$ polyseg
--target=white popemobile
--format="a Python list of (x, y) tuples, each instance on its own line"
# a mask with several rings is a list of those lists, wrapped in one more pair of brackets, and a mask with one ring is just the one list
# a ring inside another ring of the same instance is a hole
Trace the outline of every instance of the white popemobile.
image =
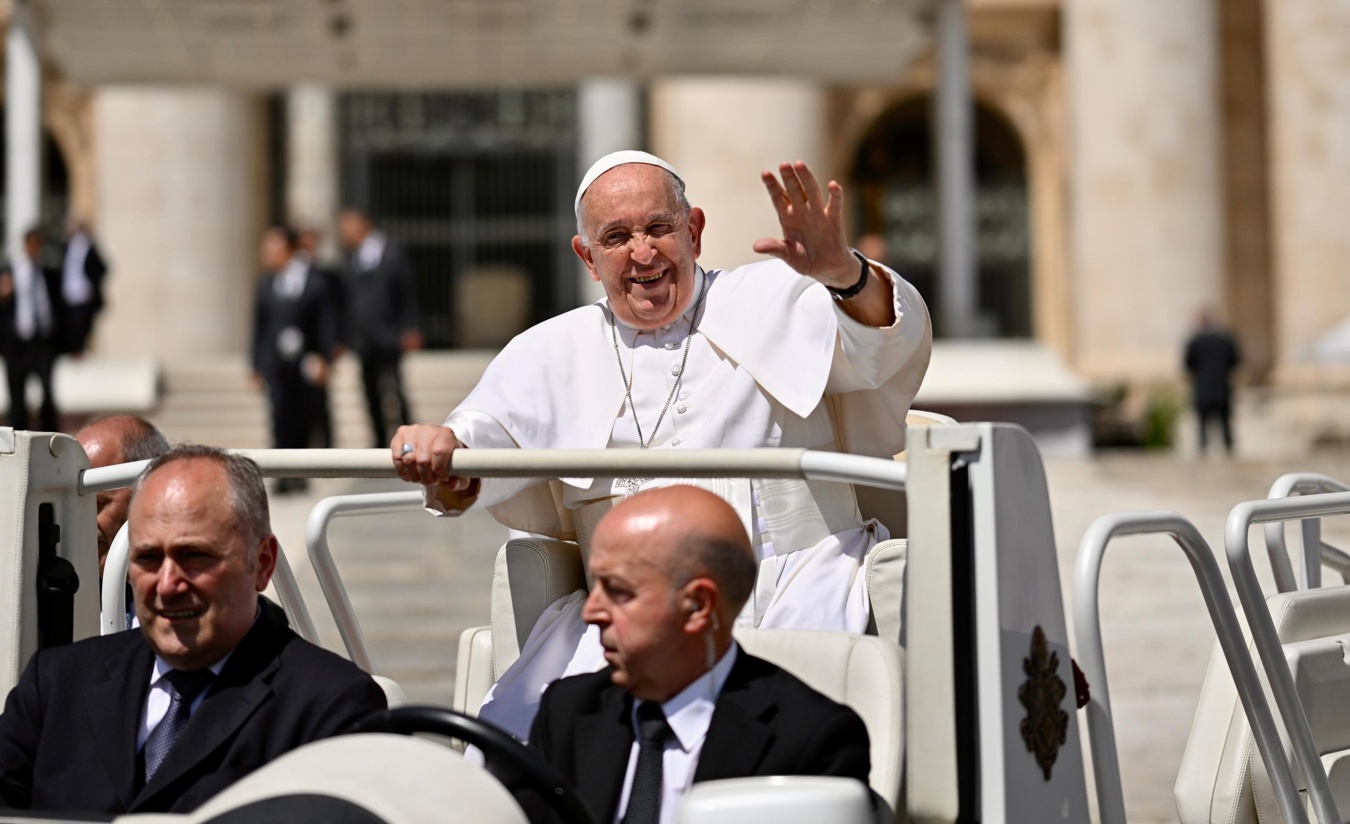
[[(887, 806), (874, 810), (867, 788), (849, 779), (790, 777), (742, 779), (695, 785), (680, 814), (686, 824), (904, 821), (945, 822), (1088, 822), (1092, 820), (1047, 490), (1039, 453), (1026, 431), (1004, 424), (955, 424), (916, 412), (907, 454), (894, 461), (796, 449), (682, 451), (473, 449), (454, 453), (455, 474), (488, 477), (591, 476), (790, 478), (847, 483), (869, 488), (859, 503), (900, 537), (877, 545), (866, 562), (874, 635), (797, 630), (737, 630), (738, 642), (859, 712), (872, 738), (870, 788)], [(1086, 713), (1100, 821), (1116, 824), (1125, 818), (1095, 602), (1102, 552), (1118, 534), (1170, 535), (1191, 561), (1219, 638), (1175, 791), (1182, 822), (1341, 821), (1350, 806), (1350, 585), (1321, 586), (1322, 562), (1346, 574), (1350, 556), (1321, 543), (1317, 518), (1350, 512), (1349, 488), (1323, 476), (1286, 476), (1275, 483), (1270, 500), (1238, 504), (1230, 516), (1225, 550), (1262, 670), (1258, 671), (1212, 552), (1186, 518), (1165, 512), (1107, 515), (1093, 524), (1080, 546), (1073, 603), (1078, 659), (1093, 690)], [(574, 791), (520, 744), (467, 714), (511, 661), (544, 607), (584, 583), (579, 550), (571, 543), (532, 539), (509, 541), (498, 554), (489, 624), (461, 636), (454, 709), (406, 706), (397, 684), (382, 678), (392, 709), (363, 723), (364, 733), (310, 744), (252, 773), (190, 815), (122, 815), (122, 822), (290, 821), (299, 797), (318, 821), (329, 803), (343, 806), (345, 820), (377, 822), (524, 822), (512, 792), (527, 787), (549, 799), (563, 822), (595, 822)], [(94, 494), (130, 484), (144, 466), (132, 463), (92, 470), (78, 444), (66, 435), (0, 431), (0, 576), (8, 596), (0, 600), (0, 689), (8, 692), (33, 651), (99, 633), (99, 614), (124, 615), (125, 534), (112, 547), (103, 594), (98, 593)], [(371, 672), (371, 657), (327, 546), (326, 529), (334, 517), (421, 507), (421, 491), (327, 498), (311, 512), (307, 548), (352, 661)], [(389, 477), (394, 473), (386, 450), (247, 450), (271, 477)], [(283, 559), (276, 576), (277, 591), (297, 633), (318, 642), (307, 608)], [(1256, 584), (1247, 533), (1262, 522), (1280, 593), (1266, 600)], [(1306, 554), (1298, 577), (1284, 545), (1281, 521), (1302, 520)], [(447, 734), (478, 746), (487, 757), (484, 769), (438, 741), (406, 735), (417, 731)]]

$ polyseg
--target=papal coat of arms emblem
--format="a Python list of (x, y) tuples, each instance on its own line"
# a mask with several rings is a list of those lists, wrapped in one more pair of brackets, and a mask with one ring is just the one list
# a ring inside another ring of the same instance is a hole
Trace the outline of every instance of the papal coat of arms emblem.
[(1051, 780), (1051, 771), (1061, 746), (1066, 742), (1069, 714), (1059, 707), (1067, 693), (1067, 686), (1057, 673), (1059, 662), (1058, 655), (1049, 651), (1045, 634), (1039, 624), (1033, 631), (1030, 656), (1024, 659), (1024, 671), (1029, 679), (1019, 688), (1018, 699), (1028, 712), (1020, 724), (1020, 730), (1028, 750), (1033, 753), (1047, 781)]

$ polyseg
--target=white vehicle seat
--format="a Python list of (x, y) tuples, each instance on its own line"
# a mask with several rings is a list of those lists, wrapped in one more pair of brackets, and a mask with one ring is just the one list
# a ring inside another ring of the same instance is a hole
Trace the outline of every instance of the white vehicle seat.
[(871, 766), (868, 785), (894, 809), (898, 809), (904, 766), (904, 652), (895, 642), (877, 637), (829, 631), (758, 629), (737, 629), (735, 638), (747, 652), (781, 666), (824, 695), (855, 710), (866, 724), (870, 740)]
[(407, 705), (409, 702), (406, 694), (399, 684), (387, 676), (372, 674), (372, 678), (385, 694), (388, 708), (392, 709)]
[(320, 796), (352, 803), (388, 824), (428, 824), (445, 821), (449, 810), (461, 820), (484, 824), (527, 824), (523, 811), (499, 781), (446, 746), (423, 738), (386, 734), (360, 734), (335, 737), (303, 746), (266, 765), (233, 784), (192, 813), (181, 815), (147, 814), (120, 816), (118, 822), (203, 824), (245, 806), (268, 800), (280, 801), (292, 796)]
[[(1181, 824), (1266, 824), (1283, 820), (1223, 655), (1216, 644), (1209, 663), (1198, 707), (1173, 791)], [(1350, 713), (1344, 711), (1350, 700), (1350, 585), (1273, 595), (1267, 602), (1278, 634), (1295, 677), (1295, 683), (1329, 776), (1339, 810), (1350, 810)], [(1306, 788), (1295, 770), (1300, 789)], [(1286, 756), (1294, 760), (1286, 743)], [(1267, 687), (1267, 699), (1275, 706)]]

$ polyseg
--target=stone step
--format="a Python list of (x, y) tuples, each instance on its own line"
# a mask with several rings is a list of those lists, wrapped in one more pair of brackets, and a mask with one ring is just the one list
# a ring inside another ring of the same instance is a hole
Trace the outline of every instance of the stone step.
[[(209, 443), (240, 449), (270, 446), (270, 415), (265, 395), (251, 384), (249, 362), (243, 356), (223, 356), (169, 361), (163, 366), (163, 394), (151, 417), (171, 440)], [(477, 381), (493, 352), (418, 352), (404, 359), (403, 376), (413, 414), (418, 421), (439, 422), (459, 403)], [(358, 361), (349, 356), (336, 363), (330, 385), (330, 409), (334, 424), (336, 445), (342, 447), (369, 447), (370, 433)]]

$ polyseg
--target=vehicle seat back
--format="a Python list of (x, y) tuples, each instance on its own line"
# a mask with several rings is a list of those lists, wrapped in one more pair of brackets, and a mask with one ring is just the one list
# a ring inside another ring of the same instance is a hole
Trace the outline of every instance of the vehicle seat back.
[(904, 652), (895, 642), (883, 638), (828, 631), (763, 629), (737, 629), (734, 636), (746, 652), (774, 663), (796, 676), (816, 691), (855, 710), (867, 726), (871, 753), (871, 770), (868, 785), (894, 809), (898, 809), (904, 765)]
[[(1180, 821), (1184, 824), (1267, 824), (1283, 820), (1226, 662), (1217, 644), (1212, 653), (1174, 791)], [(1295, 684), (1328, 773), (1339, 809), (1350, 810), (1350, 714), (1344, 710), (1350, 703), (1350, 585), (1278, 594), (1267, 600), (1272, 619), (1294, 674)], [(1275, 705), (1262, 671), (1261, 679), (1271, 706)], [(1301, 790), (1307, 786), (1295, 771)], [(1294, 759), (1286, 741), (1286, 758)]]

